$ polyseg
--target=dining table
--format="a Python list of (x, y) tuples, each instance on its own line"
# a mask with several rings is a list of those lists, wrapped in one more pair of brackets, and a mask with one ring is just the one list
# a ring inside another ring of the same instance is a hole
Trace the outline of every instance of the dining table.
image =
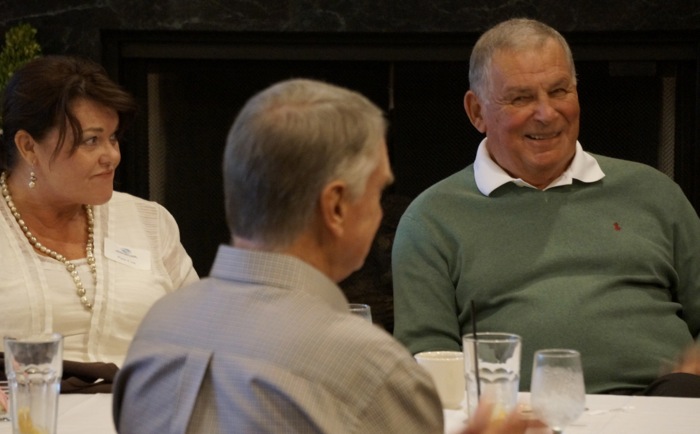
[[(700, 398), (683, 398), (607, 395), (586, 395), (586, 409), (580, 418), (565, 429), (565, 434), (700, 434)], [(59, 401), (57, 434), (116, 434), (112, 418), (112, 394), (67, 394), (60, 396)], [(467, 417), (463, 402), (460, 408), (443, 410), (445, 421), (445, 434), (455, 434), (461, 432), (467, 425)], [(519, 393), (519, 407), (525, 412), (529, 407), (529, 393)], [(0, 422), (0, 434), (12, 434), (11, 422)], [(527, 434), (545, 434), (550, 433), (549, 429), (531, 429)]]
[[(577, 420), (563, 430), (566, 434), (700, 434), (700, 398), (685, 398), (592, 394), (587, 394), (585, 411)], [(465, 399), (459, 409), (444, 409), (446, 434), (456, 434), (464, 430), (468, 422), (465, 410)], [(529, 414), (529, 392), (520, 392), (518, 399), (519, 411)], [(551, 430), (544, 428), (532, 428), (526, 434), (550, 434)]]
[[(61, 394), (59, 398), (57, 425), (57, 434), (117, 434), (112, 419), (112, 394)], [(10, 421), (2, 421), (0, 425), (0, 434), (12, 434), (12, 426)]]

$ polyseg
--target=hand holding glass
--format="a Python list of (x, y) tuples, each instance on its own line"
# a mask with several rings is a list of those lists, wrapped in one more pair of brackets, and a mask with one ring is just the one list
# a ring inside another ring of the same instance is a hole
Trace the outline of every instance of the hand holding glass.
[(577, 351), (566, 349), (546, 349), (537, 351), (534, 356), (533, 370), (531, 384), (531, 406), (535, 415), (552, 429), (555, 434), (562, 434), (564, 428), (576, 420), (583, 412), (585, 408), (585, 390), (580, 355)]

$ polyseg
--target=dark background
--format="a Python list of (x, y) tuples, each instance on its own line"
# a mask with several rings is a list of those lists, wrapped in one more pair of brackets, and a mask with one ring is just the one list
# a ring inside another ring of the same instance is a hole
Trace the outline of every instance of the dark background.
[[(0, 33), (23, 21), (38, 28), (37, 38), (45, 54), (63, 53), (83, 55), (103, 63), (110, 74), (136, 96), (142, 108), (134, 128), (122, 143), (123, 156), (116, 189), (149, 198), (148, 74), (159, 76), (160, 105), (157, 109), (164, 123), (166, 195), (159, 200), (172, 212), (180, 225), (182, 240), (201, 276), (207, 274), (217, 245), (228, 240), (223, 213), (220, 166), (225, 136), (235, 114), (249, 96), (277, 80), (298, 76), (317, 78), (359, 90), (384, 109), (391, 122), (389, 139), (390, 155), (397, 182), (385, 199), (386, 216), (364, 268), (340, 284), (350, 300), (372, 304), (377, 322), (392, 329), (390, 251), (395, 225), (408, 202), (426, 187), (471, 163), (481, 136), (471, 127), (462, 107), (462, 96), (468, 88), (467, 63), (472, 44), (483, 30), (504, 19), (521, 16), (539, 19), (563, 32), (571, 44), (577, 66), (582, 111), (580, 140), (587, 151), (643, 162), (662, 169), (664, 157), (671, 160), (672, 175), (698, 209), (700, 205), (700, 181), (694, 172), (700, 165), (700, 153), (696, 150), (700, 133), (700, 1), (628, 1), (624, 0), (567, 2), (423, 0), (335, 1), (271, 0), (246, 1), (120, 0), (87, 1), (75, 0), (1, 0)], [(669, 158), (658, 155), (663, 102), (663, 84), (669, 77), (673, 82), (674, 149)]]

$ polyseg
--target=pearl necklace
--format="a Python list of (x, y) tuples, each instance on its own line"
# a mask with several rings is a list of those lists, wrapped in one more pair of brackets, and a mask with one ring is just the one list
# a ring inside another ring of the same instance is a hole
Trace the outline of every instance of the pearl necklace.
[[(93, 310), (93, 303), (87, 299), (86, 292), (81, 279), (74, 263), (59, 253), (44, 246), (39, 242), (26, 225), (14, 204), (6, 183), (6, 172), (0, 173), (0, 189), (4, 198), (14, 217), (26, 237), (33, 248), (48, 256), (63, 263), (66, 269), (70, 274), (76, 286), (76, 293), (85, 309), (89, 311)], [(84, 205), (88, 226), (88, 239), (86, 245), (86, 257), (93, 280), (95, 287), (97, 283), (97, 273), (94, 254), (94, 217), (91, 205)]]

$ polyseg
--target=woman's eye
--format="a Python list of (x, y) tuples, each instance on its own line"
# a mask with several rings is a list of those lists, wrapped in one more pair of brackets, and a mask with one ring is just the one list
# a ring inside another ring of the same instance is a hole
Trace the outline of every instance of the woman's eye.
[(95, 145), (97, 142), (97, 137), (93, 136), (94, 137), (90, 137), (85, 140), (84, 141), (83, 143), (87, 145)]

